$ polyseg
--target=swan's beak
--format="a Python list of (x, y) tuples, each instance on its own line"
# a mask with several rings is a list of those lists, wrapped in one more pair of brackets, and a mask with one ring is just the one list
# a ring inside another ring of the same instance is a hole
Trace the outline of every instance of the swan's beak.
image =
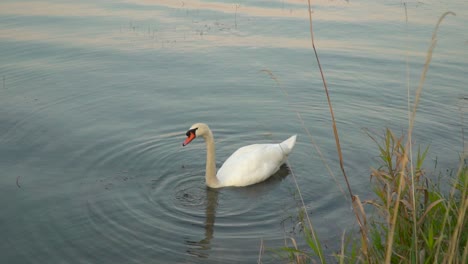
[(186, 146), (188, 144), (194, 139), (196, 138), (195, 132), (194, 131), (191, 131), (187, 132), (187, 138), (185, 140), (182, 144), (182, 146)]

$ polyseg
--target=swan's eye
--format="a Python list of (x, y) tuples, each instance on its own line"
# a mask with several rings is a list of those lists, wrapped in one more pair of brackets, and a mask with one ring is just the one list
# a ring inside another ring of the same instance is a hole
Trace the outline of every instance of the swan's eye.
[(182, 146), (186, 146), (188, 144), (194, 139), (196, 138), (196, 133), (194, 132), (198, 129), (196, 128), (188, 130), (186, 134), (187, 138), (182, 144)]
[(193, 128), (195, 129), (191, 129), (186, 132), (186, 136), (188, 137), (192, 134), (196, 135), (195, 134), (195, 131), (199, 128)]

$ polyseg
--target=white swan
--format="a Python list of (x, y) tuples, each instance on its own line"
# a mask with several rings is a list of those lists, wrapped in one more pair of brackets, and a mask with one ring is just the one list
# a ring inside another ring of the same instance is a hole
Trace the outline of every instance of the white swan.
[(207, 124), (201, 123), (196, 123), (190, 127), (186, 134), (187, 138), (182, 145), (185, 146), (197, 137), (202, 136), (206, 143), (207, 148), (206, 171), (206, 185), (212, 188), (218, 188), (228, 186), (246, 186), (261, 182), (265, 180), (279, 170), (280, 166), (286, 162), (288, 155), (292, 150), (296, 141), (296, 135), (291, 136), (289, 139), (277, 144), (256, 144), (245, 146), (240, 148), (229, 157), (221, 167), (216, 176), (215, 145), (213, 135)]

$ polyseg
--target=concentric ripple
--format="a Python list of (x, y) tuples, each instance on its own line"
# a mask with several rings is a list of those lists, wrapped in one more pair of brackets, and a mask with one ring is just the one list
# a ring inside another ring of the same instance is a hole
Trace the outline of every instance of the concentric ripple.
[[(101, 146), (95, 162), (87, 170), (88, 175), (84, 189), (93, 188), (96, 192), (88, 192), (86, 202), (88, 219), (93, 233), (99, 234), (111, 251), (126, 252), (126, 257), (116, 254), (120, 258), (124, 258), (130, 261), (149, 253), (141, 251), (151, 249), (156, 254), (175, 261), (187, 260), (196, 256), (202, 259), (211, 254), (235, 254), (235, 252), (225, 252), (210, 242), (217, 240), (228, 240), (232, 243), (247, 241), (256, 245), (259, 237), (266, 236), (273, 240), (282, 240), (281, 233), (272, 234), (271, 228), (278, 223), (278, 211), (261, 209), (268, 203), (270, 208), (269, 194), (288, 173), (287, 168), (283, 169), (280, 174), (268, 182), (244, 189), (230, 188), (215, 190), (207, 188), (204, 183), (204, 159), (194, 159), (204, 146), (195, 144), (192, 149), (182, 148), (179, 144), (184, 134), (160, 131), (157, 137), (149, 137), (122, 143), (105, 149)], [(105, 171), (114, 166), (118, 166), (117, 170), (126, 169), (115, 178), (102, 177), (102, 173), (95, 173), (101, 169)], [(95, 178), (102, 178), (103, 182), (109, 182), (99, 187), (100, 181), (96, 182)], [(187, 162), (181, 162), (180, 155), (187, 156)], [(97, 152), (94, 148), (83, 152)], [(122, 177), (129, 177), (126, 181), (122, 182)], [(101, 188), (111, 183), (110, 188)]]

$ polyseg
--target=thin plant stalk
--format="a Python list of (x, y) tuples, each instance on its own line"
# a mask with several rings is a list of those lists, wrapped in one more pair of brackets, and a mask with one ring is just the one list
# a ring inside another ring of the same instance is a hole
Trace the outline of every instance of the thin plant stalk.
[[(318, 145), (315, 141), (310, 131), (305, 124), (304, 120), (302, 117), (301, 113), (297, 110), (293, 109), (290, 105), (289, 100), (288, 102), (288, 107), (289, 105), (294, 112), (295, 112), (298, 119), (301, 123), (302, 127), (308, 136), (312, 144), (319, 155), (320, 158), (322, 162), (325, 166), (327, 170), (345, 198), (347, 197), (341, 185), (336, 178), (334, 174), (320, 149)], [(273, 79), (278, 87), (283, 92), (287, 99), (288, 97), (289, 99), (289, 95), (287, 92), (281, 84), (279, 80), (270, 70), (266, 69), (263, 69), (259, 72), (263, 72), (269, 75), (271, 79)]]
[[(447, 259), (447, 263), (452, 263), (455, 253), (458, 248), (458, 244), (457, 242), (464, 226), (466, 210), (468, 209), (467, 186), (466, 186), (468, 182), (466, 179), (463, 182), (464, 186), (463, 187), (463, 191), (461, 197), (461, 203), (458, 214), (457, 224), (453, 233), (451, 239), (449, 246), (448, 254), (446, 254)], [(466, 176), (466, 171), (462, 172), (463, 168), (461, 165), (457, 175), (461, 175), (459, 174), (461, 173), (465, 174), (462, 177)], [(465, 249), (466, 251), (466, 245), (465, 247), (464, 251)], [(467, 262), (463, 262), (461, 263), (465, 263)], [(466, 254), (465, 257), (466, 259)]]
[(317, 252), (316, 252), (321, 262), (322, 263), (326, 263), (324, 257), (321, 246), (320, 247), (320, 242), (313, 227), (312, 222), (310, 219), (306, 209), (305, 203), (294, 173), (291, 167), (290, 165), (289, 167), (289, 162), (287, 162), (289, 169), (290, 167), (291, 174), (293, 177), (299, 197), (301, 201), (305, 214), (309, 227), (310, 231), (313, 241), (317, 247)]
[[(445, 17), (450, 14), (455, 16), (455, 13), (451, 12), (445, 12), (439, 19), (433, 32), (431, 44), (427, 52), (426, 59), (424, 64), (423, 71), (421, 75), (418, 87), (416, 91), (415, 100), (412, 111), (408, 131), (408, 135), (411, 135), (414, 127), (414, 123), (416, 115), (416, 110), (419, 103), (420, 98), (422, 90), (426, 77), (430, 62), (431, 62), (433, 51), (436, 45), (437, 41), (437, 34), (440, 24)], [(395, 208), (391, 220), (390, 230), (388, 234), (387, 241), (385, 257), (385, 263), (389, 264), (391, 261), (393, 242), (395, 229), (399, 207), (402, 184), (403, 180), (404, 170), (408, 161), (407, 153), (405, 152), (401, 169), (401, 173), (399, 174), (398, 187), (395, 204)], [(410, 142), (408, 140), (404, 149), (408, 149)]]
[[(293, 170), (288, 161), (287, 164), (289, 168), (293, 179), (296, 186), (301, 203), (306, 216), (309, 231), (310, 231), (313, 242), (316, 246), (317, 249), (316, 252), (322, 264), (326, 262), (325, 261), (322, 249), (320, 245), (320, 242), (317, 237), (311, 221), (308, 214), (303, 197)], [(298, 111), (295, 111), (297, 115), (309, 137), (312, 141), (313, 145), (315, 146), (323, 160), (325, 160), (314, 140), (310, 132), (305, 125), (303, 119), (301, 115)], [(290, 97), (284, 88), (283, 88), (278, 79), (270, 70), (266, 69), (262, 69), (261, 72), (267, 73), (270, 77), (272, 79), (276, 82), (277, 86), (282, 90), (286, 97)], [(291, 237), (291, 239), (297, 250), (297, 246), (294, 241)], [(298, 264), (300, 261), (297, 255), (296, 256)], [(336, 180), (333, 174), (330, 175)], [(340, 185), (338, 184), (343, 193), (344, 193)], [(328, 169), (329, 168), (326, 162), (325, 163)]]
[(339, 258), (339, 262), (340, 264), (344, 264), (345, 254), (345, 238), (346, 230), (344, 230), (342, 235), (341, 244), (341, 250)]
[(354, 212), (357, 220), (360, 227), (362, 240), (362, 251), (368, 259), (368, 238), (365, 219), (366, 219), (365, 213), (358, 197), (353, 194), (344, 166), (343, 157), (335, 118), (327, 84), (315, 45), (313, 31), (311, 1), (308, 0), (309, 26), (311, 39), (311, 43), (314, 53), (319, 69), (325, 91), (330, 112), (331, 115), (333, 131), (339, 160), (340, 167), (346, 183), (352, 203)]
[(328, 87), (324, 75), (315, 45), (313, 34), (312, 13), (310, 0), (308, 0), (308, 5), (309, 19), (311, 42), (318, 65), (321, 76), (326, 94), (327, 99), (331, 115), (335, 140), (337, 148), (337, 151), (339, 158), (340, 167), (345, 178), (349, 193), (351, 198), (353, 198), (353, 194), (350, 185), (344, 168), (344, 164), (343, 159), (340, 143), (338, 132), (332, 105), (328, 90)]
[[(406, 60), (406, 69), (407, 91), (407, 103), (408, 109), (407, 107), (408, 117), (408, 126), (412, 125), (411, 124), (411, 117), (410, 88), (410, 77), (409, 70), (408, 37), (409, 39), (408, 30), (408, 16), (406, 3), (404, 3), (405, 12), (406, 32), (406, 50), (405, 54)], [(417, 212), (416, 211), (415, 182), (414, 173), (413, 159), (412, 146), (412, 134), (408, 134), (408, 143), (410, 168), (411, 180), (411, 188), (412, 204), (412, 208), (413, 212)], [(412, 213), (413, 223), (413, 238), (414, 252), (416, 252), (415, 257), (415, 262), (419, 264), (419, 254), (417, 254), (418, 245), (417, 226), (417, 218), (416, 213)]]
[(257, 263), (260, 264), (263, 262), (261, 261), (264, 250), (264, 246), (263, 239), (262, 237), (259, 251), (259, 255)]
[[(442, 234), (444, 234), (447, 223), (447, 221), (449, 214), (450, 210), (448, 207), (445, 211), (444, 218), (442, 224), (442, 228), (439, 232)], [(437, 243), (437, 247), (435, 257), (436, 261), (437, 260), (441, 249), (442, 243), (442, 239), (441, 239), (436, 242)], [(453, 194), (455, 190), (456, 189), (452, 187), (451, 194), (450, 192), (450, 197), (453, 197)]]

